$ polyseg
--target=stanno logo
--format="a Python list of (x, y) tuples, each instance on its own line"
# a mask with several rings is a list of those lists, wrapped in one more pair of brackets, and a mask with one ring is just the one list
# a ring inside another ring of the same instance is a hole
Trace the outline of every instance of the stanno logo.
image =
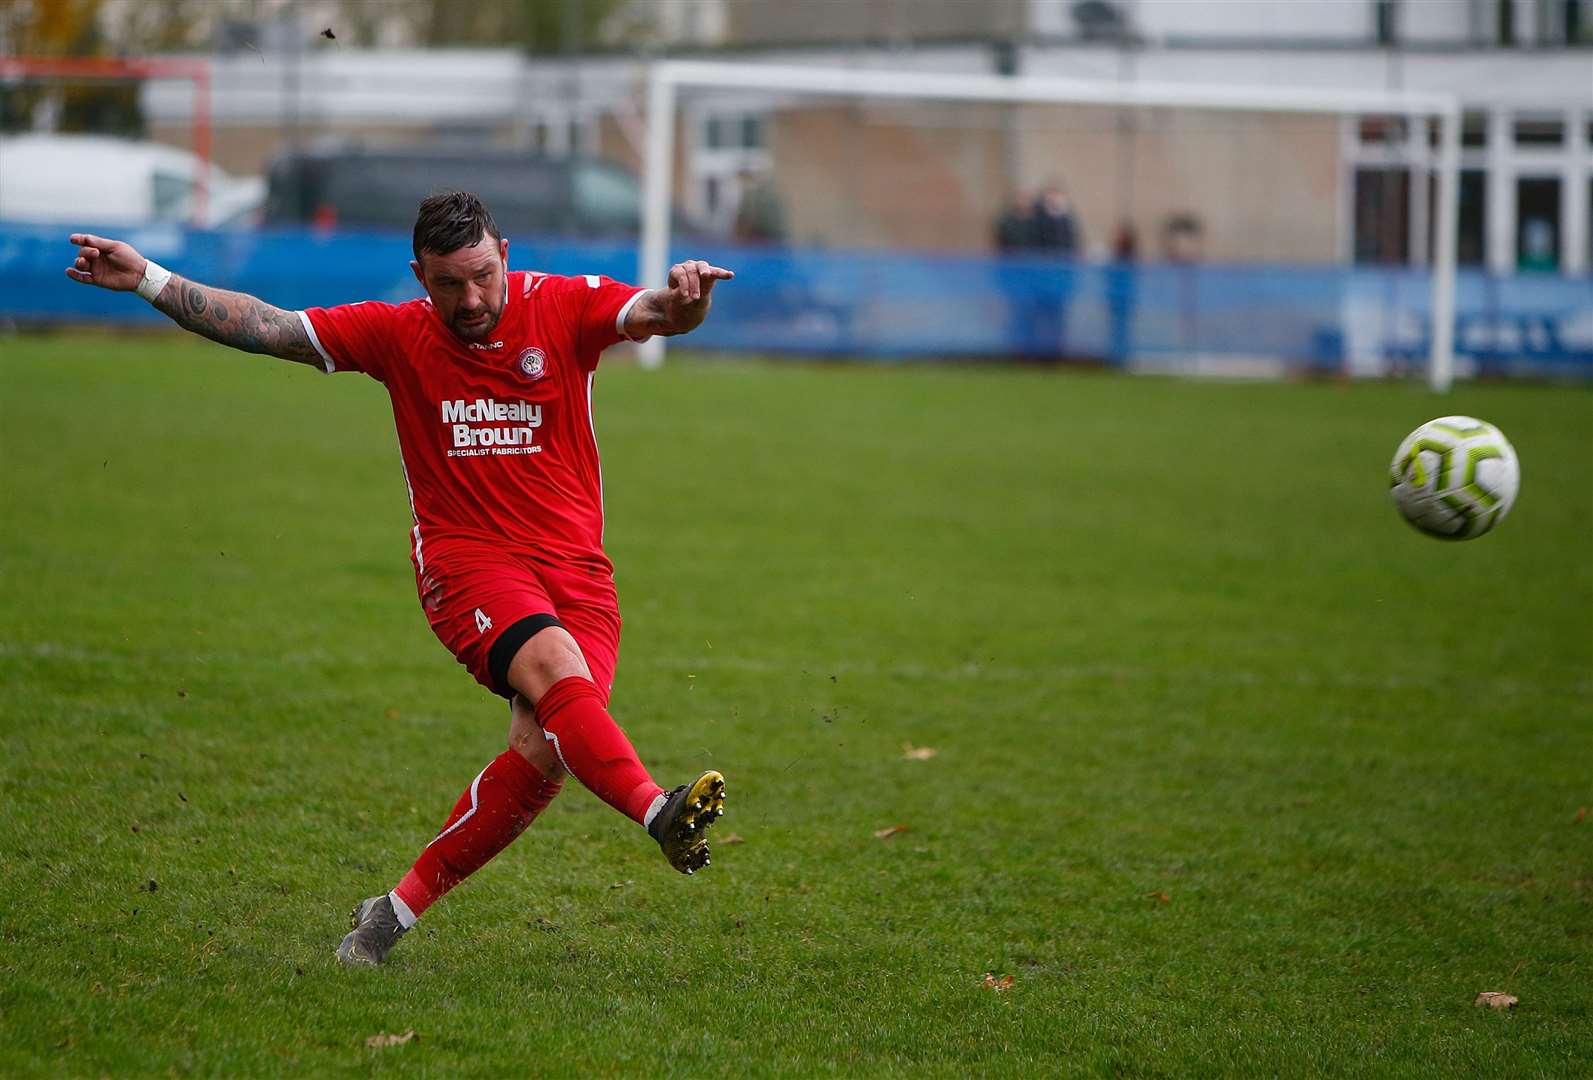
[(545, 355), (540, 349), (533, 347), (522, 350), (517, 361), (517, 367), (522, 376), (531, 381), (535, 381), (545, 376), (547, 360)]
[(468, 348), (475, 350), (502, 350), (504, 347), (504, 342), (500, 340), (487, 343), (474, 342), (468, 343)]

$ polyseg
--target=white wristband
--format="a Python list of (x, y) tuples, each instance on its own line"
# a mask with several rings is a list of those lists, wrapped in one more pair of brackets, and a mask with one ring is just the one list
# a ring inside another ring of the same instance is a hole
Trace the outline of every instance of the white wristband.
[(142, 279), (136, 288), (136, 293), (147, 301), (153, 303), (171, 278), (171, 272), (152, 260), (146, 260), (146, 268)]

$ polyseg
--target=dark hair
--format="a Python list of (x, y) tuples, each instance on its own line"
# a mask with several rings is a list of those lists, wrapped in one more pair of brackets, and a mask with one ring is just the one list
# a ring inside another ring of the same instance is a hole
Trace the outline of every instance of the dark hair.
[(447, 254), (464, 247), (472, 246), (488, 234), (496, 242), (501, 241), (502, 235), (487, 207), (472, 193), (455, 191), (430, 195), (421, 202), (413, 232), (412, 247), (416, 260), (420, 261), (423, 253)]

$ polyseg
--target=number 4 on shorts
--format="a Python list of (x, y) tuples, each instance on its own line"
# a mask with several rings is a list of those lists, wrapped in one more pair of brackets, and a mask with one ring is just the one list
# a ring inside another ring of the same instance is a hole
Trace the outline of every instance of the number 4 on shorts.
[(475, 622), (479, 632), (483, 633), (490, 629), (493, 625), (491, 619), (482, 612), (478, 607), (474, 613)]

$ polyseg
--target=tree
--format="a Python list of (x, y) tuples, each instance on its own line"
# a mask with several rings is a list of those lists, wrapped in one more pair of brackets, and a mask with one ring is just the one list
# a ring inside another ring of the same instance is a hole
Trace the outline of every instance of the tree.
[(623, 6), (623, 0), (500, 0), (470, 4), (453, 3), (448, 0), (430, 0), (424, 28), (417, 36), (424, 45), (519, 45), (533, 52), (581, 51), (602, 45), (603, 22)]
[[(74, 82), (55, 80), (30, 80), (0, 87), (0, 131), (18, 131), (43, 126), (51, 130), (141, 135), (145, 127), (138, 105), (138, 86), (130, 82)], [(80, 57), (106, 55), (103, 31), (104, 0), (8, 0), (0, 10), (0, 34), (12, 55), (27, 57)]]

